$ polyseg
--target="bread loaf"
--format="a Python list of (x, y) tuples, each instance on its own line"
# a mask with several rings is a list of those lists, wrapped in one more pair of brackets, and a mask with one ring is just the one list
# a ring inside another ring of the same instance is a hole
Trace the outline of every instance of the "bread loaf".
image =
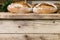
[(7, 8), (9, 12), (20, 13), (27, 13), (32, 11), (32, 6), (30, 4), (23, 2), (14, 2), (16, 3), (11, 3)]
[(44, 2), (46, 3), (41, 3), (37, 5), (33, 8), (33, 12), (36, 13), (47, 14), (53, 13), (57, 11), (57, 7), (52, 3), (50, 3)]

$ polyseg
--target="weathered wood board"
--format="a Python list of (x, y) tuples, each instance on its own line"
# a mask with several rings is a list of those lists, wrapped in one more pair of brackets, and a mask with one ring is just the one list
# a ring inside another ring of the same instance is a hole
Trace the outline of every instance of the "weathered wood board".
[(60, 20), (0, 20), (0, 33), (60, 33)]
[[(24, 13), (23, 14), (19, 14), (19, 13), (17, 14), (15, 13), (14, 15), (13, 13), (2, 13), (0, 14), (0, 40), (60, 40), (60, 20), (56, 20), (56, 19), (60, 19), (60, 14), (33, 14), (33, 13), (30, 13), (30, 14), (24, 14)], [(40, 19), (55, 19), (55, 20), (40, 20)], [(27, 19), (39, 19), (39, 20), (27, 20)], [(11, 20), (11, 19), (20, 19), (20, 20)], [(10, 19), (10, 20), (7, 20), (7, 19)], [(25, 19), (25, 20), (22, 20), (22, 19)], [(2, 19), (2, 20), (1, 20)], [(3, 20), (4, 19), (4, 20)], [(6, 20), (5, 19), (6, 19)]]
[(59, 13), (55, 14), (43, 14), (31, 13), (9, 13), (5, 12), (7, 13), (1, 12), (0, 13), (0, 19), (60, 19), (60, 14)]
[(0, 40), (60, 40), (60, 34), (0, 34)]
[(33, 4), (44, 2), (56, 3), (60, 3), (60, 0), (59, 1), (55, 0), (45, 1), (47, 0), (38, 1), (34, 1), (36, 0), (32, 1), (32, 5)]

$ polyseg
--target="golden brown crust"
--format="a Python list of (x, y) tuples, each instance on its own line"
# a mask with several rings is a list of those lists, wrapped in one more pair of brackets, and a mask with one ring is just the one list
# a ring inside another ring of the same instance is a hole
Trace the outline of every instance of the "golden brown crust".
[(23, 5), (25, 7), (31, 7), (28, 5), (29, 4), (23, 1), (19, 2), (15, 2), (15, 3)]
[[(15, 2), (15, 3), (12, 3), (13, 5), (11, 5), (7, 8), (8, 9), (8, 11), (16, 13), (15, 12), (21, 12), (21, 13), (26, 13), (31, 11), (31, 6), (28, 3), (25, 3), (25, 2)], [(15, 4), (19, 4), (19, 5), (22, 5), (22, 7), (18, 6), (16, 7), (16, 5)], [(13, 6), (13, 8), (10, 7), (10, 6)], [(15, 5), (15, 6), (14, 5)]]
[(35, 11), (33, 12), (44, 14), (48, 14), (56, 12), (56, 9), (54, 5), (53, 7), (54, 3), (53, 5), (46, 3), (41, 3), (39, 6), (39, 4), (36, 6), (35, 7), (33, 10)]
[(39, 6), (45, 6), (54, 7), (52, 5), (46, 4), (44, 3)]

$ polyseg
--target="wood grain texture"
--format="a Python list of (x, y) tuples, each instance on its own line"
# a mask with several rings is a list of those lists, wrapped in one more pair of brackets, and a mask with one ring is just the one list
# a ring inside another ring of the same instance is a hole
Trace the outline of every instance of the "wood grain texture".
[(60, 33), (60, 21), (58, 20), (0, 20), (0, 33)]
[(0, 40), (60, 40), (60, 35), (56, 34), (0, 34)]
[(56, 0), (52, 0), (48, 1), (44, 0), (45, 1), (41, 0), (43, 1), (32, 1), (32, 5), (33, 4), (44, 2), (56, 3), (60, 3), (60, 1)]
[(0, 12), (0, 19), (60, 19), (60, 14), (56, 13), (58, 14), (42, 14), (30, 13), (9, 13), (5, 12), (4, 14), (4, 12)]

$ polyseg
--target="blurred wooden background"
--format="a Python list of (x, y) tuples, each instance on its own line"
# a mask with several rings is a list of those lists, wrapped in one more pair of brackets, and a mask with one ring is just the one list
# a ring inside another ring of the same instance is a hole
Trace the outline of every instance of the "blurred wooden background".
[[(60, 0), (26, 0), (29, 1), (60, 1)], [(13, 2), (16, 1), (25, 1), (23, 0), (12, 0)], [(7, 0), (0, 0), (0, 2), (5, 2)]]

